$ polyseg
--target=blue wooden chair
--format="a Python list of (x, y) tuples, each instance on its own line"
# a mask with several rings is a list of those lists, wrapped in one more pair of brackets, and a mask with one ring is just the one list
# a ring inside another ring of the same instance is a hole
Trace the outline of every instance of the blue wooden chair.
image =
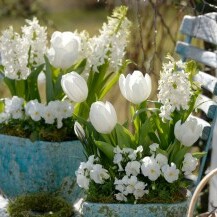
[[(211, 44), (217, 48), (217, 13), (209, 13), (204, 15), (200, 15), (196, 17), (189, 16), (185, 16), (180, 27), (180, 33), (185, 35), (185, 42), (178, 41), (176, 45), (176, 52), (182, 57), (183, 61), (188, 60), (194, 60), (203, 66), (203, 69), (208, 66), (217, 72), (217, 52), (214, 52), (196, 47), (192, 42), (195, 38)], [(204, 126), (203, 131), (202, 138), (205, 142), (205, 147), (204, 151), (208, 153), (212, 146), (212, 140), (217, 117), (217, 103), (213, 100), (214, 96), (217, 96), (217, 77), (213, 76), (202, 71), (201, 71), (193, 78), (197, 81), (201, 83), (203, 89), (207, 90), (211, 96), (210, 98), (202, 94), (199, 101), (199, 108), (206, 114), (207, 120), (199, 119), (202, 125)], [(205, 164), (207, 160), (207, 154), (202, 159), (200, 164), (198, 176), (196, 177), (195, 184), (198, 185), (204, 173), (205, 168)]]

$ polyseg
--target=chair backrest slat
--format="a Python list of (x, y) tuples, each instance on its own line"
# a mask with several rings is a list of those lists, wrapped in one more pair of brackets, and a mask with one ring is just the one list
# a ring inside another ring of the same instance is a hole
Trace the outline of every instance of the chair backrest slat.
[(195, 17), (189, 16), (185, 16), (182, 23), (180, 28), (180, 32), (185, 35), (201, 39), (207, 42), (209, 42), (217, 45), (217, 31), (215, 31), (217, 28), (217, 13), (213, 12), (208, 14), (202, 15)]
[(194, 76), (194, 80), (200, 83), (204, 89), (208, 90), (209, 92), (215, 94), (213, 95), (217, 95), (217, 78), (211, 75), (210, 75), (207, 73), (200, 71), (199, 72), (199, 73)]
[(190, 59), (192, 59), (196, 61), (204, 64), (211, 67), (216, 68), (217, 68), (217, 54), (213, 52), (203, 50), (195, 47), (184, 42), (177, 42), (176, 51), (179, 54), (185, 58)]

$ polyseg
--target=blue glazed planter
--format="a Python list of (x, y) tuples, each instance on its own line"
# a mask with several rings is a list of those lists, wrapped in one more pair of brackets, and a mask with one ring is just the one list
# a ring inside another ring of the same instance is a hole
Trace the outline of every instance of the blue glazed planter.
[(82, 209), (83, 217), (185, 217), (187, 213), (188, 208), (189, 200), (187, 200), (179, 203), (167, 204), (157, 204), (159, 203), (153, 204), (116, 204), (96, 203), (84, 202), (82, 205)]
[(82, 145), (78, 140), (58, 143), (56, 142), (48, 142), (38, 141), (32, 142), (28, 139), (4, 135), (0, 135), (0, 191), (7, 196), (12, 198), (22, 194), (42, 191), (57, 192), (69, 201), (73, 202), (83, 194), (78, 186), (77, 187), (75, 172), (78, 168), (81, 161), (86, 161), (83, 151)]

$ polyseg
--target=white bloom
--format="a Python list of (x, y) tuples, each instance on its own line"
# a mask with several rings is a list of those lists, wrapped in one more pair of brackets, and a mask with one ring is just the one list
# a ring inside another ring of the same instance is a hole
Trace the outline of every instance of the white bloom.
[(56, 31), (52, 34), (51, 41), (51, 47), (48, 52), (48, 57), (50, 62), (54, 67), (59, 68), (65, 69), (68, 68), (73, 65), (78, 58), (79, 53), (80, 49), (80, 39), (78, 36), (71, 32), (62, 32)]
[(132, 74), (128, 74), (126, 78), (125, 77), (122, 73), (120, 76), (119, 81), (119, 85), (122, 95), (129, 101), (135, 104), (139, 104), (144, 101), (148, 98), (151, 92), (152, 87), (151, 83), (151, 79), (149, 75), (147, 73), (144, 77), (141, 71), (135, 71)]
[(8, 121), (10, 117), (10, 114), (5, 112), (1, 112), (3, 113), (0, 113), (0, 123), (3, 123)]
[(38, 102), (38, 100), (32, 100), (28, 102), (25, 106), (25, 111), (26, 115), (30, 116), (34, 121), (38, 121), (41, 120), (41, 116), (42, 112), (44, 109), (44, 105)]
[(151, 144), (149, 147), (151, 155), (152, 154), (154, 154), (159, 147), (159, 144), (155, 143)]
[(42, 118), (46, 121), (44, 122), (48, 124), (53, 124), (55, 122), (55, 118), (53, 110), (54, 109), (51, 103), (50, 103), (46, 106), (44, 106), (41, 112), (41, 114)]
[(150, 191), (146, 190), (145, 189), (147, 185), (148, 184), (146, 184), (143, 182), (138, 181), (136, 185), (135, 186), (134, 185), (135, 189), (133, 193), (135, 197), (135, 199), (138, 199), (143, 197), (145, 195), (143, 194), (148, 194), (149, 192)]
[(183, 171), (185, 175), (190, 175), (192, 172), (193, 171), (195, 170), (198, 163), (198, 159), (194, 157), (193, 157), (191, 153), (186, 153), (184, 157), (183, 165), (182, 167), (182, 171)]
[(5, 100), (5, 112), (9, 114), (10, 114), (13, 119), (21, 119), (23, 116), (23, 107), (24, 99), (22, 98), (16, 97), (18, 96), (13, 96), (11, 99), (7, 98)]
[[(181, 109), (187, 110), (189, 107), (189, 102), (192, 94), (191, 89), (191, 84), (189, 80), (189, 74), (187, 73), (183, 70), (185, 66), (185, 65), (180, 62), (176, 63), (174, 61), (173, 59), (169, 59), (171, 60), (170, 62), (163, 65), (163, 70), (160, 75), (159, 87), (157, 88), (159, 89), (158, 100), (163, 104), (161, 110), (161, 117), (165, 119), (169, 119), (170, 121), (170, 115), (175, 109), (179, 111)], [(175, 71), (174, 67), (175, 63), (176, 64), (177, 68)]]
[(74, 72), (70, 72), (70, 73), (63, 75), (61, 81), (61, 85), (65, 94), (66, 94), (68, 98), (74, 102), (81, 102), (85, 101), (88, 95), (88, 89), (87, 84), (83, 77), (78, 74), (79, 73)]
[[(100, 35), (89, 39), (87, 42), (86, 56), (87, 58), (87, 68), (90, 69), (91, 67), (94, 72), (99, 72), (98, 70), (99, 66), (103, 65), (107, 59), (110, 64), (109, 67), (109, 71), (117, 72), (121, 66), (123, 62), (123, 58), (125, 54), (125, 51), (129, 34), (129, 30), (130, 22), (123, 13), (116, 11), (115, 18), (109, 17), (108, 23), (103, 25), (102, 29), (100, 31)], [(117, 13), (120, 16), (117, 19)]]
[(128, 162), (125, 168), (125, 171), (128, 176), (133, 175), (133, 176), (137, 176), (140, 172), (140, 162), (136, 161), (130, 161), (132, 162)]
[(30, 64), (32, 64), (34, 66), (40, 65), (40, 64), (44, 63), (44, 54), (46, 53), (47, 37), (46, 27), (43, 27), (39, 25), (39, 22), (35, 16), (33, 19), (34, 20), (26, 20), (26, 22), (28, 25), (23, 26), (22, 29), (22, 37), (26, 42), (27, 40), (29, 48), (31, 47), (30, 57), (29, 58)]
[(90, 189), (89, 188), (89, 181), (90, 183), (89, 177), (88, 179), (85, 175), (79, 174), (77, 174), (77, 182), (78, 186), (85, 189), (86, 190)]
[(127, 194), (132, 194), (133, 193), (135, 189), (135, 185), (136, 185), (138, 181), (136, 176), (131, 176), (128, 180), (127, 187), (126, 185), (126, 190)]
[(116, 112), (113, 106), (110, 102), (106, 101), (106, 103), (100, 102), (102, 101), (97, 101), (91, 105), (89, 116), (90, 121), (96, 130), (97, 132), (107, 134), (112, 133), (110, 132), (114, 129), (117, 122), (117, 117)]
[(158, 179), (158, 178), (161, 174), (160, 167), (157, 162), (153, 157), (146, 157), (144, 158), (143, 158), (141, 162), (142, 162), (141, 169), (143, 175), (148, 177), (151, 181), (154, 181)]
[(99, 184), (103, 184), (106, 179), (110, 178), (110, 177), (107, 170), (102, 167), (103, 166), (99, 164), (95, 164), (94, 166), (93, 164), (93, 168), (90, 171), (90, 177), (94, 182)]
[(5, 30), (0, 38), (1, 56), (1, 60), (2, 64), (4, 67), (4, 74), (7, 78), (19, 80), (20, 79), (25, 79), (29, 76), (30, 72), (30, 70), (27, 66), (28, 62), (28, 57), (29, 45), (28, 41), (23, 40), (19, 34), (14, 32), (12, 27), (8, 28), (10, 29)]
[(133, 150), (129, 152), (128, 158), (132, 161), (136, 160), (137, 156), (138, 153), (142, 153), (143, 152), (143, 148), (140, 144), (140, 146), (138, 146), (136, 150), (131, 149)]
[(167, 165), (164, 165), (162, 168), (163, 175), (167, 182), (171, 183), (177, 180), (178, 180), (179, 172), (179, 170), (177, 169), (175, 164), (173, 163), (171, 163), (171, 166)]
[(199, 124), (196, 118), (190, 117), (185, 122), (181, 124), (181, 120), (180, 120), (175, 124), (174, 133), (177, 140), (178, 140), (184, 145), (188, 147), (192, 145), (198, 140), (202, 133), (202, 125)]
[(2, 60), (2, 64), (4, 67), (4, 72), (5, 76), (11, 79), (17, 79), (15, 80), (23, 79), (27, 79), (27, 78), (31, 72), (30, 67), (29, 69), (28, 64), (31, 64), (32, 66), (36, 66), (44, 62), (44, 56), (46, 48), (47, 35), (45, 27), (41, 27), (38, 23), (38, 21), (35, 17), (33, 20), (26, 20), (27, 25), (22, 27), (22, 35), (17, 34), (19, 33), (14, 32), (12, 27), (4, 31), (0, 38), (1, 56)]
[(158, 155), (157, 153), (156, 160), (157, 162), (160, 166), (161, 167), (168, 164), (168, 160), (167, 156), (164, 155), (160, 153)]
[(127, 202), (127, 197), (122, 193), (119, 193), (115, 194), (115, 196), (118, 201), (122, 201)]

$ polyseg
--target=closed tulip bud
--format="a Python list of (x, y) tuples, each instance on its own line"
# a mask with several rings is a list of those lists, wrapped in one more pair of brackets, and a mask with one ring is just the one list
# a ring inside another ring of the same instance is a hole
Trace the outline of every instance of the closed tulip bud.
[(87, 84), (83, 77), (78, 74), (79, 73), (73, 72), (71, 72), (62, 76), (61, 85), (64, 92), (67, 96), (68, 98), (74, 102), (81, 102), (85, 101), (88, 95), (88, 89)]
[(98, 133), (109, 134), (114, 128), (117, 122), (117, 117), (116, 112), (112, 104), (109, 102), (104, 103), (100, 101), (97, 101), (91, 105), (90, 111), (89, 118), (92, 124)]
[(183, 145), (188, 147), (192, 145), (198, 140), (202, 133), (202, 125), (198, 124), (198, 122), (196, 118), (192, 118), (192, 117), (188, 119), (182, 124), (181, 125), (181, 120), (180, 120), (175, 124), (174, 133), (177, 140), (181, 142)]
[(125, 77), (122, 73), (119, 79), (119, 85), (122, 95), (129, 101), (135, 104), (139, 104), (144, 101), (150, 96), (152, 88), (151, 79), (149, 75), (147, 73), (144, 77), (141, 71), (134, 71), (133, 74), (129, 74)]
[(80, 38), (73, 33), (71, 32), (62, 32), (56, 31), (52, 34), (51, 41), (51, 47), (48, 51), (48, 57), (50, 62), (54, 67), (59, 68), (66, 69), (73, 65), (78, 58), (79, 53), (80, 49)]

